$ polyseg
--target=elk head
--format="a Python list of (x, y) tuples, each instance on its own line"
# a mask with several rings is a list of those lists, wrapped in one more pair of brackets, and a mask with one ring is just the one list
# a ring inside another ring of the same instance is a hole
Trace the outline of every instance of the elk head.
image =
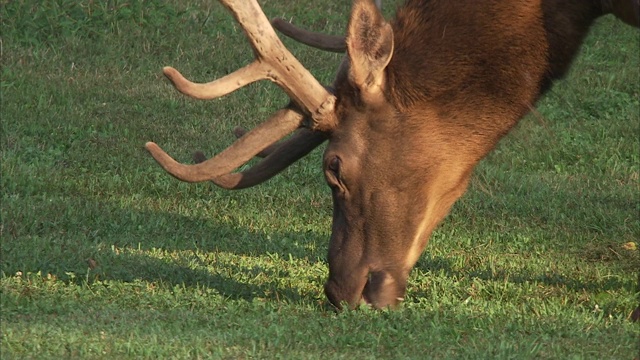
[[(432, 231), (466, 189), (473, 167), (522, 116), (529, 111), (549, 80), (560, 73), (571, 60), (592, 19), (574, 22), (581, 26), (578, 30), (555, 28), (554, 16), (560, 25), (574, 26), (570, 16), (556, 15), (559, 10), (580, 14), (604, 13), (596, 2), (559, 0), (483, 2), (470, 0), (463, 3), (409, 0), (399, 11), (393, 26), (386, 22), (377, 7), (369, 0), (354, 0), (346, 38), (307, 33), (277, 19), (272, 24), (282, 32), (310, 45), (334, 51), (347, 51), (330, 90), (320, 85), (283, 45), (255, 0), (221, 0), (242, 26), (257, 57), (253, 63), (227, 76), (206, 84), (193, 84), (171, 67), (163, 71), (179, 91), (196, 98), (211, 99), (227, 94), (253, 81), (268, 79), (281, 86), (293, 101), (250, 132), (237, 131), (238, 141), (208, 161), (200, 152), (196, 154), (197, 165), (179, 164), (155, 144), (147, 143), (146, 148), (163, 168), (178, 179), (190, 182), (211, 181), (226, 189), (242, 189), (265, 181), (328, 140), (323, 160), (324, 175), (333, 195), (333, 224), (328, 256), (329, 276), (324, 292), (333, 305), (355, 307), (365, 302), (377, 308), (397, 305), (404, 297), (408, 275), (426, 245)], [(256, 155), (265, 157), (250, 169), (237, 173), (232, 172)], [(570, 49), (554, 57), (551, 47)], [(548, 35), (548, 28), (564, 36)], [(546, 8), (552, 20), (545, 24)], [(289, 139), (277, 142), (294, 131)], [(549, 55), (555, 63), (549, 66)]]
[[(324, 157), (323, 166), (327, 182), (333, 191), (334, 209), (333, 233), (329, 253), (330, 276), (325, 288), (330, 302), (339, 307), (344, 302), (353, 307), (364, 301), (380, 307), (396, 304), (403, 297), (407, 275), (414, 264), (434, 223), (423, 220), (425, 212), (442, 212), (434, 205), (425, 211), (424, 204), (413, 201), (417, 192), (425, 192), (430, 189), (415, 189), (410, 185), (423, 178), (415, 175), (410, 157), (396, 152), (391, 147), (395, 141), (388, 138), (388, 119), (397, 117), (396, 110), (388, 104), (384, 93), (385, 79), (384, 72), (393, 52), (393, 31), (374, 4), (368, 1), (355, 1), (346, 39), (305, 33), (278, 19), (273, 24), (282, 31), (305, 42), (319, 42), (314, 46), (337, 51), (347, 48), (348, 53), (338, 71), (332, 93), (319, 84), (282, 44), (255, 0), (221, 0), (242, 26), (254, 50), (257, 59), (251, 64), (225, 77), (206, 84), (195, 84), (186, 79), (175, 69), (168, 67), (163, 71), (180, 92), (199, 99), (211, 99), (227, 94), (248, 83), (263, 79), (274, 81), (290, 96), (292, 103), (249, 132), (237, 129), (238, 140), (223, 152), (207, 161), (200, 152), (195, 155), (197, 164), (189, 165), (178, 163), (153, 142), (147, 143), (146, 148), (164, 169), (178, 179), (189, 182), (211, 181), (225, 189), (240, 189), (262, 183), (328, 139), (329, 143)], [(266, 156), (262, 161), (242, 173), (232, 172), (256, 155)], [(293, 131), (295, 135), (284, 141), (276, 142)], [(389, 161), (403, 165), (389, 168)], [(458, 191), (459, 184), (455, 184), (449, 191)]]

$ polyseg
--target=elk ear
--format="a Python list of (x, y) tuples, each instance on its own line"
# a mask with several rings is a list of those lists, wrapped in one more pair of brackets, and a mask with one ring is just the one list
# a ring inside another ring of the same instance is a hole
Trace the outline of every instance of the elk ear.
[(384, 70), (391, 59), (394, 47), (393, 38), (393, 31), (391, 25), (385, 21), (380, 11), (371, 0), (355, 0), (349, 22), (346, 42), (350, 61), (349, 78), (361, 91), (371, 94), (380, 93), (384, 82)]

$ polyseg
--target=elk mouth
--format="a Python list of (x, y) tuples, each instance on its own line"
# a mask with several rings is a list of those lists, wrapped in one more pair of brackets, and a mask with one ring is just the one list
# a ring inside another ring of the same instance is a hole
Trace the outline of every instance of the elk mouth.
[[(344, 283), (340, 284), (333, 279), (328, 281), (325, 286), (325, 291), (330, 303), (339, 311), (346, 307), (353, 310), (363, 306), (374, 309), (381, 309), (388, 308), (393, 309), (399, 306), (404, 300), (403, 294), (405, 290), (404, 283), (396, 281), (393, 276), (384, 271), (375, 271), (368, 274), (365, 281), (361, 283), (359, 291), (357, 288), (348, 288)], [(349, 293), (354, 294), (349, 300)]]

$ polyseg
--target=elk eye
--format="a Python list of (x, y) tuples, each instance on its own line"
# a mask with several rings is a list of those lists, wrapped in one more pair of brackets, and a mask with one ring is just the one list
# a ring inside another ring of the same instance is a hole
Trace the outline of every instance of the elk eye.
[(339, 157), (335, 156), (329, 161), (328, 166), (328, 170), (332, 171), (336, 176), (339, 176), (340, 170), (340, 164), (341, 162)]
[(327, 160), (326, 165), (325, 175), (327, 182), (329, 186), (335, 189), (339, 189), (342, 185), (341, 172), (341, 160), (338, 156), (334, 156)]

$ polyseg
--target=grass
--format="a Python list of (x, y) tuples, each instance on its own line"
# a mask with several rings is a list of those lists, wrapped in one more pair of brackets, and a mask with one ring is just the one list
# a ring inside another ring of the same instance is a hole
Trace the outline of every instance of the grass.
[[(435, 234), (411, 276), (405, 305), (397, 311), (351, 311), (336, 313), (326, 306), (322, 288), (327, 272), (325, 259), (331, 220), (331, 199), (320, 170), (321, 148), (262, 186), (238, 192), (223, 191), (208, 184), (183, 184), (166, 175), (142, 148), (151, 139), (183, 161), (197, 148), (214, 154), (229, 144), (234, 125), (253, 126), (288, 100), (273, 84), (257, 83), (217, 101), (194, 101), (177, 94), (159, 73), (162, 66), (173, 65), (195, 80), (206, 81), (226, 74), (251, 60), (251, 52), (239, 28), (219, 4), (209, 1), (43, 1), (2, 1), (1, 213), (0, 308), (2, 358), (11, 359), (42, 358), (468, 358), (631, 359), (638, 356), (640, 331), (628, 316), (638, 304), (639, 251), (627, 245), (640, 239), (639, 199), (640, 147), (640, 51), (638, 31), (606, 17), (592, 31), (568, 78), (560, 82), (478, 168), (469, 190)], [(262, 1), (268, 16), (283, 16), (312, 29), (342, 34), (350, 4), (336, 1), (320, 5), (288, 1)], [(287, 41), (287, 45), (322, 82), (329, 83), (340, 55), (317, 52)]]

